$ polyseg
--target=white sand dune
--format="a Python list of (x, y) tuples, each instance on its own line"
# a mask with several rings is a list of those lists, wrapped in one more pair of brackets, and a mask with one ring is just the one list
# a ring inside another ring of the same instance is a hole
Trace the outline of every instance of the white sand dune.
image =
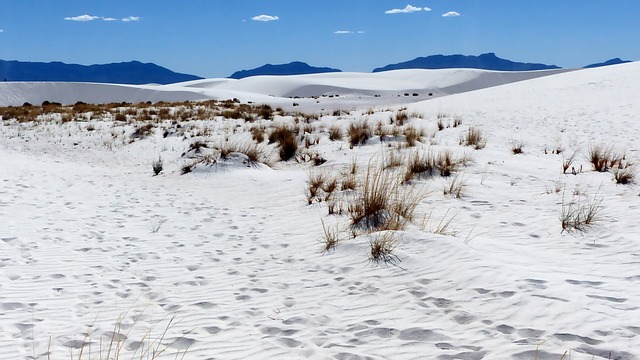
[(212, 98), (219, 99), (238, 98), (244, 101), (292, 103), (281, 98), (333, 95), (374, 97), (376, 95), (390, 97), (410, 92), (420, 94), (413, 101), (426, 98), (428, 93), (444, 95), (469, 91), (563, 72), (568, 70), (537, 71), (531, 72), (500, 72), (469, 69), (452, 69), (450, 70), (402, 70), (371, 74), (363, 73), (337, 73), (290, 76), (266, 76), (252, 77), (239, 80), (231, 79), (208, 79), (168, 85), (128, 85), (84, 83), (33, 82), (0, 83), (0, 106), (21, 105), (25, 102), (39, 104), (46, 100), (66, 104), (72, 104), (78, 101), (93, 103), (202, 100)]
[(130, 102), (135, 103), (144, 102), (198, 100), (205, 98), (202, 94), (180, 89), (173, 89), (169, 90), (160, 85), (125, 85), (90, 83), (50, 82), (5, 82), (0, 84), (0, 106), (19, 106), (26, 102), (37, 105), (45, 101), (56, 102), (64, 104), (73, 104), (79, 101), (90, 103)]
[[(100, 335), (111, 336), (117, 317), (122, 316), (123, 329), (116, 329), (128, 350), (144, 337), (151, 323), (177, 316), (162, 342), (171, 346), (163, 358), (174, 359), (176, 350), (190, 348), (184, 359), (554, 359), (640, 359), (640, 186), (615, 184), (610, 173), (592, 172), (587, 157), (589, 144), (613, 145), (636, 162), (640, 145), (639, 63), (576, 71), (409, 104), (408, 112), (426, 114), (407, 122), (435, 135), (423, 138), (421, 148), (470, 154), (474, 160), (459, 171), (468, 186), (462, 199), (444, 195), (442, 189), (451, 180), (438, 176), (413, 183), (430, 191), (419, 207), (421, 214), (432, 214), (427, 229), (450, 217), (455, 234), (441, 235), (412, 226), (397, 235), (403, 240), (396, 250), (400, 266), (376, 266), (368, 261), (370, 236), (345, 237), (333, 253), (321, 253), (322, 223), (348, 225), (348, 217), (328, 216), (325, 203), (307, 204), (304, 192), (309, 171), (340, 171), (356, 158), (360, 166), (396, 150), (392, 144), (374, 140), (352, 149), (344, 142), (331, 142), (324, 131), (313, 148), (329, 161), (317, 169), (293, 162), (268, 168), (229, 168), (179, 175), (186, 151), (193, 138), (155, 136), (129, 143), (132, 126), (103, 121), (25, 124), (2, 120), (0, 125), (0, 359), (46, 358), (50, 337), (52, 358), (68, 358), (68, 349), (90, 341), (95, 352)], [(562, 232), (559, 219), (563, 201), (589, 202), (595, 196), (602, 199), (602, 218), (584, 232)], [(259, 78), (255, 90), (236, 81), (196, 82), (174, 86), (210, 91), (266, 92), (270, 80), (279, 97), (313, 84), (311, 80), (283, 85), (281, 79)], [(211, 143), (248, 141), (250, 126), (270, 123), (246, 124), (239, 120), (193, 121), (183, 127), (209, 130)], [(312, 126), (319, 130), (334, 124), (345, 128), (354, 121), (387, 122), (393, 113), (385, 110), (368, 116), (358, 111), (343, 116), (324, 116)], [(382, 82), (347, 74), (351, 78), (326, 82), (345, 89), (384, 91)], [(471, 124), (481, 129), (489, 141), (483, 150), (474, 150), (459, 143)], [(574, 166), (583, 171), (574, 176), (561, 174), (562, 160), (579, 150)], [(150, 163), (161, 155), (165, 162), (165, 172), (152, 178)], [(438, 113), (447, 126), (458, 116), (463, 124), (437, 131)], [(523, 155), (512, 154), (513, 141), (523, 142)], [(458, 73), (449, 84), (475, 81)], [(391, 93), (415, 88), (402, 88), (389, 79)], [(384, 97), (377, 99), (379, 108), (388, 106)], [(293, 122), (292, 117), (277, 118), (275, 122)]]

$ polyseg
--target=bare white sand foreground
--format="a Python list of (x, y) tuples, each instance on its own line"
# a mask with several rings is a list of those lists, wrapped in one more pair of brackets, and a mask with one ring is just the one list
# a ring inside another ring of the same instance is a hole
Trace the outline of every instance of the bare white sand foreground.
[[(145, 107), (146, 121), (128, 104), (109, 112), (91, 111), (72, 118), (55, 111), (39, 115), (35, 121), (9, 117), (0, 119), (0, 359), (107, 359), (118, 355), (122, 359), (479, 359), (640, 359), (640, 188), (635, 177), (640, 145), (640, 62), (602, 68), (567, 72), (515, 73), (456, 70), (248, 78), (243, 81), (216, 79), (164, 86), (137, 86), (61, 83), (0, 83), (0, 106), (53, 101), (61, 104), (192, 100), (165, 110), (156, 104)], [(233, 117), (217, 113), (204, 120), (195, 117), (208, 113), (195, 100), (234, 99), (253, 105), (269, 104), (274, 112)], [(416, 205), (403, 212), (392, 206), (360, 218), (357, 210), (379, 179), (394, 204)], [(293, 135), (297, 147), (291, 150), (275, 135), (279, 128)], [(372, 258), (372, 245), (388, 245), (381, 258)], [(594, 155), (605, 157), (599, 172), (594, 167)], [(449, 156), (450, 173), (443, 170), (445, 155)], [(357, 128), (368, 134), (352, 141)], [(469, 134), (479, 134), (481, 142), (470, 141)]]

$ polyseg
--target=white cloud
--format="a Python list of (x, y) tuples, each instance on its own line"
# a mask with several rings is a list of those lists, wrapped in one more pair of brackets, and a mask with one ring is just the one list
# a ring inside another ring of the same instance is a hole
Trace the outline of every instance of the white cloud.
[(266, 15), (262, 14), (264, 15), (260, 15), (252, 17), (252, 20), (256, 21), (267, 22), (272, 21), (279, 20), (279, 17), (277, 16)]
[(351, 34), (354, 32), (347, 30), (337, 30), (339, 31), (335, 31), (334, 34)]
[(108, 17), (102, 17), (101, 19), (104, 21), (116, 21), (119, 19)]
[(3, 33), (5, 31), (2, 29), (0, 29), (0, 33)]
[(455, 17), (460, 16), (460, 13), (453, 11), (449, 11), (451, 12), (448, 12), (442, 15), (444, 17)]
[(365, 34), (365, 31), (359, 31), (356, 33), (361, 34)]
[(122, 21), (124, 22), (128, 22), (139, 21), (140, 19), (140, 17), (138, 16), (128, 16), (130, 17), (123, 18)]
[(412, 6), (413, 5), (408, 5), (403, 9), (393, 9), (385, 11), (385, 14), (391, 14), (406, 13), (410, 13), (422, 11), (431, 11), (431, 9), (427, 7), (424, 8)]
[(99, 16), (95, 16), (84, 14), (84, 15), (72, 17), (65, 17), (64, 20), (71, 21), (78, 21), (82, 22), (91, 21), (101, 18)]

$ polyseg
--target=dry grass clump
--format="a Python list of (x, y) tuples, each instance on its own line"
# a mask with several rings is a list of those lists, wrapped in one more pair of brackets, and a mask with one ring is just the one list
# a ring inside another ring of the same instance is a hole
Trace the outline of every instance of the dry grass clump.
[(588, 151), (589, 160), (593, 166), (594, 170), (598, 172), (606, 172), (609, 168), (609, 164), (613, 162), (616, 157), (614, 153), (613, 146), (605, 146), (601, 144), (590, 144)]
[(621, 184), (626, 185), (634, 182), (635, 178), (636, 170), (636, 165), (629, 163), (622, 164), (622, 163), (618, 166), (613, 168), (612, 173), (613, 171), (614, 178), (617, 184)]
[(269, 135), (269, 143), (278, 142), (280, 160), (287, 161), (291, 159), (296, 155), (298, 148), (298, 141), (293, 131), (286, 126), (280, 125), (275, 128)]
[(405, 173), (404, 180), (406, 182), (410, 181), (416, 177), (429, 177), (433, 175), (436, 168), (436, 159), (432, 151), (430, 149), (425, 152), (416, 151), (410, 157), (407, 165), (407, 169)]
[(155, 127), (156, 126), (152, 123), (149, 122), (142, 124), (136, 126), (132, 134), (131, 135), (131, 139), (143, 139), (150, 136), (154, 133)]
[(512, 153), (516, 155), (519, 154), (523, 154), (524, 152), (523, 150), (524, 146), (523, 142), (518, 140), (512, 140), (511, 143), (511, 149)]
[(409, 186), (403, 187), (402, 182), (395, 173), (382, 167), (375, 168), (370, 163), (357, 190), (357, 194), (348, 206), (348, 213), (351, 219), (352, 227), (371, 230), (399, 230), (404, 228), (407, 223), (413, 220), (415, 210), (424, 196), (421, 192)]
[(265, 137), (264, 138), (265, 133), (264, 129), (262, 127), (258, 126), (254, 126), (251, 130), (252, 139), (257, 143), (261, 143), (264, 141)]
[(227, 142), (219, 147), (220, 155), (220, 159), (228, 159), (231, 153), (238, 153), (243, 154), (247, 157), (246, 162), (246, 166), (254, 167), (261, 163), (268, 165), (268, 156), (264, 152), (263, 148), (257, 144), (251, 143), (239, 144), (231, 143)]
[(329, 139), (332, 141), (337, 141), (342, 140), (343, 136), (344, 136), (343, 133), (342, 129), (338, 126), (336, 125), (334, 125), (329, 128)]
[(350, 147), (353, 148), (354, 146), (361, 145), (365, 144), (367, 140), (371, 138), (371, 130), (366, 122), (367, 121), (363, 121), (358, 123), (351, 123), (349, 126), (347, 131), (348, 133)]
[(463, 136), (460, 142), (461, 145), (470, 146), (477, 150), (483, 149), (486, 145), (487, 141), (485, 136), (479, 128), (474, 126), (470, 126), (467, 131)]
[(391, 120), (393, 125), (394, 123), (399, 126), (404, 126), (405, 122), (409, 120), (409, 116), (407, 112), (408, 111), (399, 111), (395, 113), (394, 114)]
[(441, 176), (446, 177), (450, 176), (459, 166), (465, 162), (466, 160), (455, 157), (451, 151), (447, 149), (439, 153), (435, 158), (435, 166), (439, 171)]
[(405, 129), (404, 133), (407, 144), (407, 146), (412, 147), (416, 145), (416, 142), (421, 141), (422, 137), (424, 136), (424, 132), (421, 130), (419, 130), (413, 126), (410, 126)]
[(393, 254), (393, 252), (400, 242), (395, 237), (393, 232), (389, 232), (387, 231), (374, 237), (370, 242), (370, 261), (378, 265), (396, 265), (400, 260), (397, 255)]
[(561, 207), (561, 213), (560, 217), (562, 232), (566, 231), (569, 232), (574, 230), (585, 231), (587, 227), (595, 224), (601, 220), (601, 214), (603, 197), (599, 196), (597, 194), (590, 198), (587, 195), (587, 200), (583, 201), (580, 196), (574, 196), (572, 200), (568, 202), (565, 201), (565, 196), (563, 192), (563, 197)]

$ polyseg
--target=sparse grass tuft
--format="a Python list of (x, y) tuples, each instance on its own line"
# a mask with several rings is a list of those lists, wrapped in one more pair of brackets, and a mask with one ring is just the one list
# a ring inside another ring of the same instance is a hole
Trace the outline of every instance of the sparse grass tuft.
[(152, 163), (152, 167), (154, 175), (155, 176), (159, 175), (162, 171), (163, 169), (163, 161), (161, 157), (159, 155), (158, 160), (157, 160)]
[(523, 151), (524, 145), (522, 141), (516, 140), (512, 140), (511, 143), (511, 147), (512, 153), (516, 155), (518, 154), (522, 154), (524, 153)]
[(376, 168), (370, 163), (358, 189), (358, 194), (348, 206), (348, 211), (353, 227), (363, 229), (387, 229), (399, 230), (404, 228), (408, 222), (412, 221), (415, 210), (424, 197), (422, 192), (411, 187), (403, 187), (402, 183), (396, 174), (381, 167)]
[(464, 162), (464, 160), (456, 158), (451, 151), (447, 149), (439, 153), (435, 159), (435, 166), (439, 171), (441, 176), (446, 177), (450, 176), (453, 172), (457, 170), (458, 166)]
[(376, 235), (370, 242), (370, 261), (377, 265), (396, 265), (400, 260), (398, 256), (393, 253), (399, 242), (394, 236), (394, 233), (389, 231)]
[(569, 168), (572, 168), (572, 172), (574, 175), (578, 173), (572, 167), (573, 164), (575, 160), (575, 158), (578, 152), (576, 151), (574, 151), (571, 155), (570, 157), (563, 159), (562, 170), (563, 168), (563, 175), (564, 173), (565, 175)]
[(407, 144), (407, 146), (412, 147), (416, 145), (416, 142), (420, 141), (423, 136), (424, 136), (424, 132), (415, 128), (414, 126), (409, 126), (409, 127), (405, 129), (404, 133)]
[(470, 146), (477, 150), (483, 149), (486, 145), (487, 141), (485, 137), (480, 129), (474, 126), (470, 126), (469, 128), (461, 140), (461, 144), (466, 146)]
[(343, 134), (342, 130), (339, 126), (335, 125), (334, 125), (329, 128), (329, 139), (332, 141), (337, 141), (342, 140), (343, 136)]
[(321, 220), (324, 234), (324, 237), (322, 241), (323, 245), (323, 254), (334, 250), (340, 241), (339, 235), (340, 233), (338, 225), (335, 225), (335, 227), (329, 227), (325, 224), (323, 220)]
[(616, 167), (612, 170), (616, 183), (626, 185), (634, 182), (636, 171), (636, 167), (631, 164), (626, 164), (620, 167)]
[(455, 198), (462, 198), (465, 193), (467, 186), (463, 176), (457, 174), (452, 177), (447, 185), (445, 186), (443, 191), (444, 195), (449, 195)]
[(349, 142), (352, 149), (355, 146), (365, 144), (367, 140), (371, 137), (371, 130), (366, 122), (364, 121), (358, 123), (351, 123), (348, 128)]
[(589, 153), (588, 155), (590, 163), (592, 164), (595, 171), (600, 172), (606, 172), (609, 168), (610, 164), (615, 162), (616, 157), (614, 154), (613, 146), (607, 147), (601, 144), (591, 144), (589, 147)]
[(432, 151), (428, 150), (428, 151), (423, 153), (416, 151), (409, 159), (406, 172), (405, 171), (404, 181), (407, 182), (413, 179), (417, 176), (423, 177), (424, 176), (428, 177), (433, 175), (436, 168), (436, 159)]
[(561, 213), (560, 217), (562, 232), (566, 231), (569, 232), (574, 230), (585, 231), (587, 227), (595, 224), (601, 220), (601, 214), (603, 197), (599, 196), (597, 194), (590, 198), (588, 196), (586, 201), (581, 200), (581, 196), (574, 196), (572, 200), (568, 202), (565, 201), (565, 193), (563, 193), (561, 208)]

